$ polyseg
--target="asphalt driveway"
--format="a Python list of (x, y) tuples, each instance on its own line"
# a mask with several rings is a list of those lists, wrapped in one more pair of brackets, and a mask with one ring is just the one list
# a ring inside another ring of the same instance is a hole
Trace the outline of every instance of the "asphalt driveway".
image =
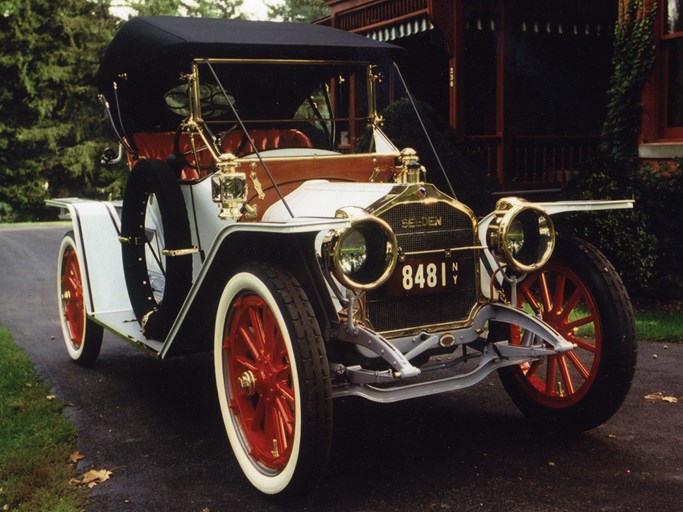
[[(333, 512), (412, 511), (682, 511), (683, 503), (683, 346), (641, 342), (635, 385), (621, 410), (606, 424), (581, 436), (566, 438), (532, 431), (502, 389), (495, 375), (470, 390), (383, 406), (354, 398), (335, 402), (335, 429), (329, 468), (318, 488), (309, 497), (283, 507), (253, 491), (241, 475), (225, 438), (215, 395), (211, 356), (203, 354), (164, 361), (154, 360), (107, 333), (98, 363), (92, 370), (71, 363), (62, 343), (56, 304), (56, 260), (60, 239), (68, 226), (0, 226), (0, 322), (8, 328), (61, 399), (68, 404), (67, 413), (80, 432), (79, 449), (86, 457), (79, 465), (80, 473), (90, 468), (112, 470), (112, 479), (90, 490), (88, 512), (126, 511), (187, 512), (308, 510)], [(661, 399), (669, 397), (678, 399), (677, 403)]]

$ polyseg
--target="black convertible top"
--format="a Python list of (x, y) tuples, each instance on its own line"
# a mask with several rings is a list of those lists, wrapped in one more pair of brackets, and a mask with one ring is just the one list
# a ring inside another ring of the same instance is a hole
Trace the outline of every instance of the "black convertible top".
[[(166, 130), (178, 122), (176, 118), (169, 118), (169, 112), (164, 103), (163, 95), (181, 83), (180, 73), (190, 73), (193, 59), (217, 58), (285, 60), (363, 61), (378, 63), (395, 58), (403, 50), (396, 46), (325, 26), (295, 23), (178, 17), (154, 16), (133, 18), (122, 25), (105, 52), (96, 79), (98, 89), (112, 105), (118, 104), (126, 132)], [(270, 97), (270, 107), (278, 105), (284, 110), (286, 103), (297, 101), (296, 94), (309, 92), (302, 89), (302, 82), (320, 80), (322, 76), (306, 75), (299, 69), (275, 71), (267, 66), (252, 66), (226, 82), (233, 92), (241, 92), (238, 101), (246, 115), (250, 104), (262, 103)]]
[(397, 47), (351, 33), (324, 26), (296, 23), (156, 16), (132, 18), (121, 27), (106, 50), (96, 78), (98, 87), (102, 93), (109, 89), (113, 80), (124, 73), (133, 80), (138, 72), (147, 75), (172, 71), (176, 75), (180, 72), (188, 72), (191, 60), (195, 58), (246, 58), (348, 60), (376, 60), (401, 50)]

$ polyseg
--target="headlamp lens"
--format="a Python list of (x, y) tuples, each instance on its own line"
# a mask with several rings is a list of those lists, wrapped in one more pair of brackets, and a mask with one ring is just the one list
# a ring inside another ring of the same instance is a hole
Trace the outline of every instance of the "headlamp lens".
[(515, 219), (511, 224), (505, 237), (504, 242), (508, 252), (514, 257), (518, 255), (524, 246), (525, 237), (524, 234), (524, 228), (519, 219)]
[(363, 267), (367, 260), (367, 243), (365, 237), (362, 232), (354, 228), (349, 228), (352, 230), (340, 241), (339, 256), (339, 263), (341, 271), (347, 276), (351, 276), (359, 272)]

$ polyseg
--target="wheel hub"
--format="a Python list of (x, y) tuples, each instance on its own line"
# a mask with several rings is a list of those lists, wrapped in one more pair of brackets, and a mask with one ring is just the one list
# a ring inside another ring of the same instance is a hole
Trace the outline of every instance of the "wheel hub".
[(251, 371), (248, 370), (242, 373), (237, 379), (237, 385), (240, 392), (245, 396), (252, 396), (255, 394), (256, 386), (256, 379)]

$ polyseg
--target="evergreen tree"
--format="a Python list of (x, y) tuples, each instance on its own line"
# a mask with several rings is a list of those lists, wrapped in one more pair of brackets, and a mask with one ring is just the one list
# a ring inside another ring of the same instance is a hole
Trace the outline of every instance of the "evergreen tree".
[(196, 8), (188, 10), (189, 15), (194, 16), (232, 19), (239, 18), (243, 18), (243, 15), (237, 13), (238, 9), (242, 6), (244, 0), (196, 0)]
[(130, 0), (127, 5), (134, 10), (135, 14), (140, 16), (163, 15), (174, 15), (204, 17), (219, 18), (241, 18), (242, 16), (238, 14), (238, 10), (242, 5), (244, 0)]
[(325, 4), (325, 0), (285, 0), (283, 4), (268, 4), (268, 16), (272, 19), (277, 19), (285, 21), (295, 22), (310, 23), (329, 14), (329, 9)]
[[(49, 214), (43, 203), (48, 197), (75, 196), (98, 198), (110, 196), (118, 197), (125, 183), (125, 164), (114, 167), (101, 165), (99, 159), (104, 148), (115, 143), (97, 96), (93, 80), (103, 52), (122, 20), (110, 14), (111, 0), (0, 0), (0, 72), (3, 78), (0, 88), (0, 221), (42, 218)], [(128, 4), (142, 14), (181, 14), (195, 16), (234, 17), (243, 0), (137, 0)]]
[(102, 52), (114, 33), (118, 20), (109, 15), (108, 0), (59, 0), (0, 0), (0, 73), (3, 79), (0, 85), (0, 212), (5, 212), (5, 220), (42, 218), (46, 213), (44, 202), (47, 197), (72, 195), (101, 196), (117, 192), (123, 175), (120, 169), (105, 168), (99, 164), (99, 156), (106, 145), (111, 142), (93, 82)]
[(176, 15), (179, 13), (180, 9), (184, 2), (181, 0), (134, 0), (127, 2), (128, 7), (134, 10), (134, 14), (140, 16)]

